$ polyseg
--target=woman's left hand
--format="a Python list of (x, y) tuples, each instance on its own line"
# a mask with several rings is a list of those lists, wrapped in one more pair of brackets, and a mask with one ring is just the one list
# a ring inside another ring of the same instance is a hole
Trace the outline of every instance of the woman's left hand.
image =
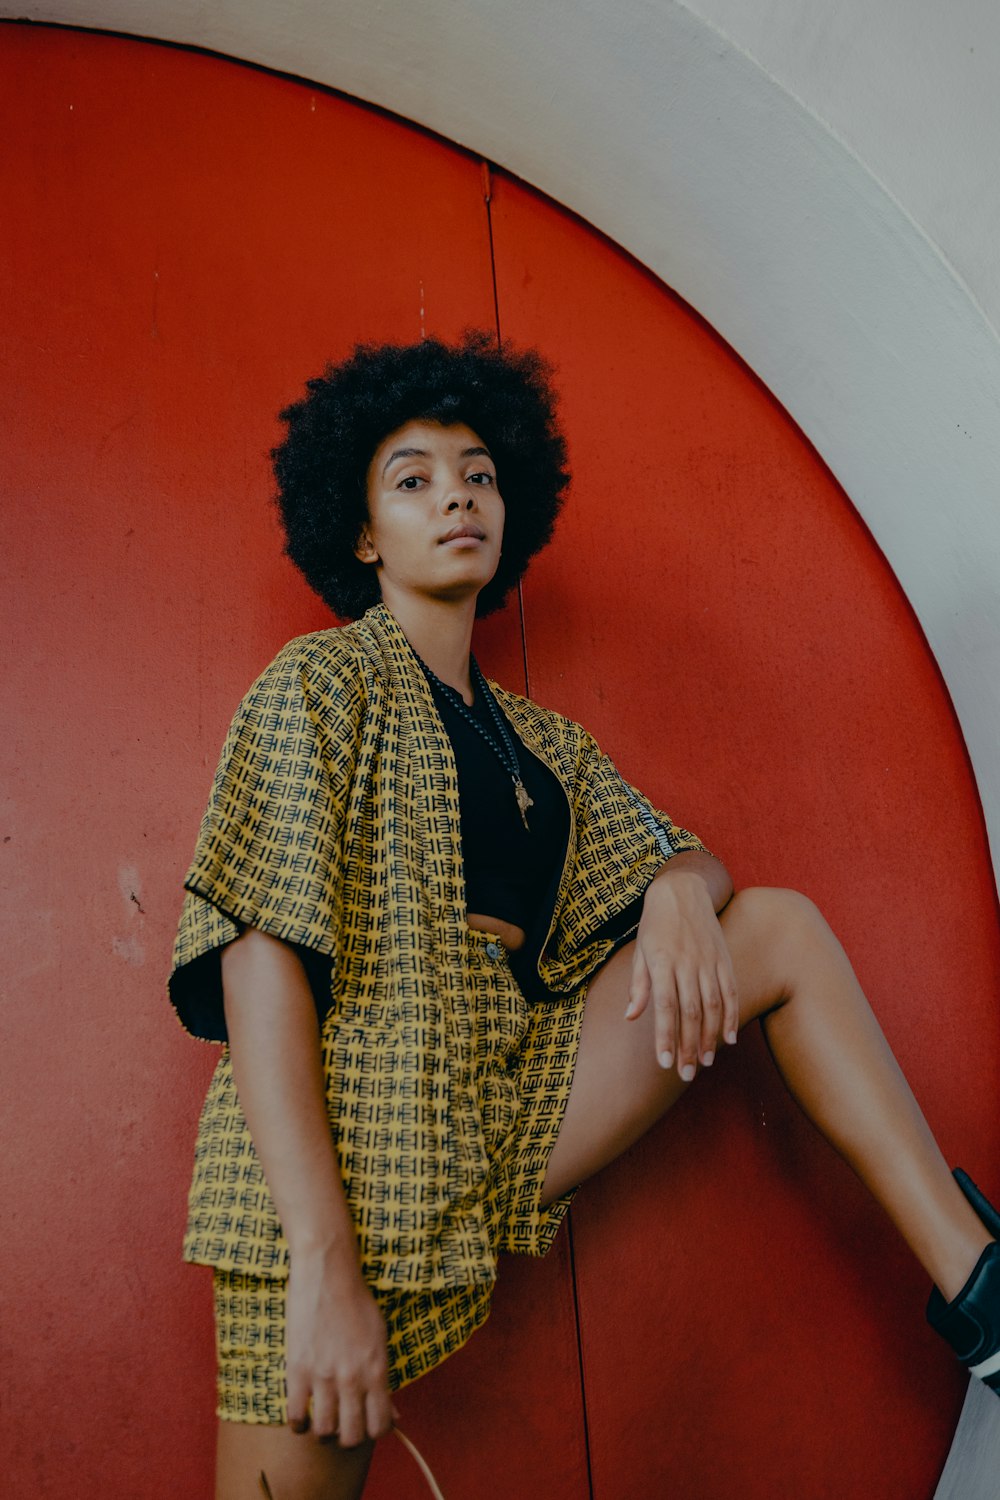
[(705, 1067), (712, 1063), (721, 1038), (735, 1044), (739, 1023), (738, 995), (731, 960), (708, 885), (700, 873), (667, 866), (656, 876), (647, 892), (636, 939), (626, 1018), (634, 1019), (653, 1003), (656, 1056), (665, 1070), (676, 1064), (680, 1078), (686, 1082), (693, 1080), (699, 1062)]

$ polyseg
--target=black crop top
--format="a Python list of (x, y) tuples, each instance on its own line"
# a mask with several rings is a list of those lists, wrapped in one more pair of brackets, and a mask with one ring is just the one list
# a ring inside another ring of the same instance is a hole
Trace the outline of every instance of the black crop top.
[[(565, 792), (555, 774), (522, 743), (512, 725), (510, 729), (524, 784), (534, 804), (527, 809), (528, 830), (524, 826), (516, 801), (513, 780), (491, 747), (456, 707), (450, 691), (428, 677), (428, 681), (452, 744), (457, 767), (467, 910), (518, 926), (530, 934), (540, 932), (539, 944), (544, 941), (567, 851), (570, 826), (569, 804)], [(497, 738), (496, 726), (482, 691), (477, 689), (473, 705), (464, 707)]]

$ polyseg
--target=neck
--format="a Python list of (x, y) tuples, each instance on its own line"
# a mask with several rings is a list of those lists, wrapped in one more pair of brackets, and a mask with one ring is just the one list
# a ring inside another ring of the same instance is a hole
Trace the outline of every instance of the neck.
[(473, 692), (470, 671), (471, 640), (475, 616), (476, 596), (455, 601), (397, 596), (391, 590), (383, 593), (383, 602), (396, 620), (410, 644), (421, 658), (441, 680), (461, 693), (467, 704), (473, 700)]

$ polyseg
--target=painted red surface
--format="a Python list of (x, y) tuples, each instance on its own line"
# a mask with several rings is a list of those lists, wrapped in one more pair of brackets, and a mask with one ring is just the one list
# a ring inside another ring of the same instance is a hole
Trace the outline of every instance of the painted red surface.
[[(221, 737), (241, 690), (286, 637), (329, 621), (280, 555), (266, 463), (276, 412), (317, 368), (355, 341), (493, 325), (494, 289), (479, 163), (422, 133), (316, 90), (208, 57), (119, 39), (6, 25), (0, 29), (1, 277), (16, 292), (4, 316), (4, 556), (11, 796), (2, 827), (9, 982), (3, 1060), (4, 1156), (4, 1494), (27, 1497), (209, 1497), (214, 1423), (208, 1275), (177, 1261), (196, 1111), (215, 1055), (176, 1026), (161, 990), (184, 871)], [(614, 247), (514, 183), (495, 177), (492, 209), (501, 332), (542, 346), (558, 364), (578, 483), (554, 544), (526, 580), (524, 639), (532, 695), (585, 720), (634, 779), (717, 848), (741, 880), (797, 884), (819, 900), (844, 939), (948, 1153), (1000, 1189), (1000, 1164), (975, 1101), (998, 1095), (993, 895), (974, 788), (945, 695), (904, 599), (850, 507), (791, 423), (712, 333)], [(588, 1495), (588, 1456), (595, 1500), (656, 1496), (929, 1497), (959, 1403), (959, 1380), (922, 1323), (923, 1281), (845, 1170), (799, 1121), (752, 1037), (645, 1142), (582, 1193), (573, 1214), (583, 1391), (568, 1237), (544, 1263), (505, 1262), (493, 1319), (461, 1354), (399, 1398), (406, 1428), (432, 1457), (449, 1500), (480, 1493), (572, 1500)], [(479, 655), (502, 680), (523, 687), (521, 619), (514, 609), (484, 626)], [(406, 1456), (387, 1446), (376, 1458), (372, 1500), (421, 1493)]]
[[(523, 586), (530, 693), (585, 720), (630, 776), (726, 859), (739, 884), (788, 884), (812, 895), (840, 935), (947, 1154), (998, 1183), (992, 1101), (997, 1100), (997, 947), (994, 900), (974, 787), (934, 664), (897, 584), (840, 490), (782, 410), (694, 315), (621, 253), (524, 188), (500, 181), (492, 207), (502, 331), (555, 351), (579, 480), (560, 531)], [(852, 1176), (795, 1111), (756, 1036), (746, 1037), (644, 1142), (582, 1193), (572, 1215), (594, 1495), (602, 1500), (675, 1494), (701, 1500), (737, 1492), (745, 1500), (930, 1496), (961, 1400), (961, 1386), (948, 1354), (922, 1323), (926, 1281)]]

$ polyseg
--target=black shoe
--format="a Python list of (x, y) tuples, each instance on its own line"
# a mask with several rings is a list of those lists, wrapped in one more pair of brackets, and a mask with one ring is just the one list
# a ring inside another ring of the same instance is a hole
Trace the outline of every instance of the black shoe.
[[(947, 1302), (936, 1287), (932, 1290), (926, 1312), (928, 1322), (951, 1346), (962, 1363), (996, 1393), (1000, 1396), (1000, 1243), (994, 1242), (985, 1248), (964, 1287), (951, 1302)], [(1000, 1240), (1000, 1216), (967, 1175), (956, 1169), (954, 1176), (988, 1231)]]

